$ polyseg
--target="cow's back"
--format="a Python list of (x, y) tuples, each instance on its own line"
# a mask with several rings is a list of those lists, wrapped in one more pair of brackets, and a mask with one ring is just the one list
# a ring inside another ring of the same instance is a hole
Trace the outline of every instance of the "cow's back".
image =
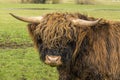
[(82, 46), (79, 53), (75, 63), (73, 71), (79, 78), (83, 80), (87, 80), (89, 78), (91, 80), (120, 80), (120, 22), (116, 22), (107, 21), (103, 22), (99, 25), (96, 26), (88, 33), (81, 46)]

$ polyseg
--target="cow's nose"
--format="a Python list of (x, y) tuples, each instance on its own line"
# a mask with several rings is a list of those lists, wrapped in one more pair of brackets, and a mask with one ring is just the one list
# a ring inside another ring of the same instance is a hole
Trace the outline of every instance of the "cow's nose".
[(52, 66), (56, 66), (62, 64), (61, 60), (61, 56), (52, 56), (46, 55), (46, 58), (45, 63)]
[(46, 56), (47, 59), (52, 62), (56, 62), (56, 61), (60, 60), (60, 56)]

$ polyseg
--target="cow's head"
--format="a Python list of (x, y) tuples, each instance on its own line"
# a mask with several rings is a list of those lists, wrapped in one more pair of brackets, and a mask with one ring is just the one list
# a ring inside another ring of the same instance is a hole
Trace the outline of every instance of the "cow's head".
[(90, 28), (91, 26), (95, 26), (100, 20), (90, 21), (82, 19), (81, 19), (77, 16), (71, 15), (73, 14), (63, 13), (54, 13), (52, 14), (48, 14), (44, 16), (36, 17), (23, 17), (17, 16), (13, 14), (10, 14), (14, 17), (22, 21), (30, 23), (28, 26), (28, 29), (40, 54), (43, 61), (44, 62), (49, 65), (54, 66), (58, 66), (63, 65), (71, 61), (77, 54), (80, 47), (81, 43), (85, 36), (87, 32)]

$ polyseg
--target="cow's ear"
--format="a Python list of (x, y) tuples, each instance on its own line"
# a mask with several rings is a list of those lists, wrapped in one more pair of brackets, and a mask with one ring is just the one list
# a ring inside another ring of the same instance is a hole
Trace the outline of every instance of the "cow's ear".
[(30, 35), (32, 38), (33, 40), (34, 38), (34, 31), (36, 30), (36, 26), (39, 24), (28, 24), (27, 29), (28, 27), (28, 31)]
[(34, 47), (35, 47), (37, 51), (38, 49), (38, 40), (37, 42), (38, 35), (37, 37), (35, 33), (36, 27), (38, 24), (28, 24), (27, 28), (28, 28), (29, 35), (30, 35), (34, 43)]

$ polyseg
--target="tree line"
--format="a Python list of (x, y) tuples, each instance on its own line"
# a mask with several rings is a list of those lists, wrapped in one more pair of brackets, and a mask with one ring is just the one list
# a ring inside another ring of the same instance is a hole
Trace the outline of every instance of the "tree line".
[[(61, 0), (26, 0), (21, 0), (21, 3), (40, 3), (44, 4), (48, 1), (48, 2), (51, 1), (52, 4), (57, 4), (61, 2)], [(80, 4), (93, 4), (91, 3), (95, 0), (90, 1), (92, 0), (73, 0), (75, 3)]]

